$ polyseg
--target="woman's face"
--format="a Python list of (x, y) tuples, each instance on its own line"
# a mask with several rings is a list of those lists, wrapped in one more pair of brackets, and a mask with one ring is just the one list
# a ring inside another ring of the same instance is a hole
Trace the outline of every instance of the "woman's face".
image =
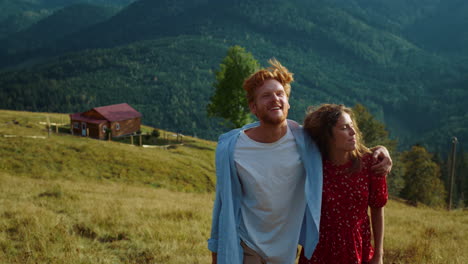
[(330, 145), (331, 149), (337, 151), (351, 152), (351, 151), (355, 150), (356, 146), (356, 134), (352, 120), (348, 113), (343, 112), (335, 125), (332, 129), (332, 135)]

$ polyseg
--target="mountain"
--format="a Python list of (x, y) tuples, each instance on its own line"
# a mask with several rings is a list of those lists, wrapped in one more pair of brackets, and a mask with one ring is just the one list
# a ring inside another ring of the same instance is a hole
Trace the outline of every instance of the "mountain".
[[(398, 46), (402, 49), (401, 53), (415, 49), (414, 45), (393, 34), (379, 31), (369, 26), (340, 8), (325, 2), (315, 0), (309, 1), (295, 0), (288, 2), (277, 1), (275, 6), (269, 5), (269, 1), (237, 1), (227, 0), (221, 1), (205, 0), (189, 1), (185, 0), (169, 1), (160, 1), (142, 0), (134, 3), (114, 17), (105, 22), (61, 40), (54, 46), (60, 48), (59, 53), (66, 51), (72, 51), (91, 48), (107, 48), (142, 40), (186, 34), (195, 35), (204, 34), (224, 38), (245, 37), (250, 33), (264, 35), (270, 40), (276, 34), (287, 34), (282, 38), (273, 38), (272, 41), (282, 45), (288, 43), (306, 49), (313, 48), (322, 53), (328, 51), (330, 55), (337, 56), (344, 49), (355, 53), (359, 59), (370, 60), (379, 60), (386, 63), (391, 61), (393, 54), (401, 51), (392, 49), (388, 52), (384, 50), (392, 46)], [(255, 10), (257, 5), (266, 6), (260, 11)], [(349, 43), (348, 38), (353, 38), (353, 42)]]
[[(219, 127), (216, 120), (207, 119), (205, 108), (213, 89), (214, 74), (228, 47), (241, 44), (265, 66), (268, 58), (276, 57), (294, 73), (297, 82), (293, 83), (291, 118), (301, 121), (308, 105), (331, 102), (353, 105), (358, 102), (364, 104), (379, 119), (385, 122), (393, 137), (398, 138), (403, 147), (423, 141), (433, 150), (442, 151), (446, 149), (444, 140), (449, 140), (452, 134), (464, 139), (468, 135), (465, 124), (451, 120), (463, 120), (465, 113), (462, 102), (467, 99), (466, 54), (462, 48), (457, 56), (422, 45), (423, 35), (420, 22), (433, 16), (456, 1), (424, 0), (425, 6), (409, 0), (400, 0), (391, 2), (358, 0), (348, 1), (294, 0), (290, 1), (244, 0), (195, 0), (158, 1), (141, 0), (131, 4), (109, 19), (58, 38), (47, 47), (4, 58), (4, 62), (20, 62), (25, 65), (39, 57), (51, 57), (50, 61), (22, 69), (4, 68), (0, 76), (1, 97), (9, 99), (1, 102), (0, 108), (57, 111), (77, 111), (90, 106), (122, 102), (124, 100), (136, 105), (151, 125), (212, 139), (227, 128)], [(453, 41), (463, 43), (464, 31), (459, 27), (453, 32), (460, 32)], [(463, 22), (463, 12), (458, 12), (454, 20)]]
[(420, 19), (426, 17), (437, 10), (446, 3), (459, 0), (396, 0), (392, 1), (380, 0), (329, 0), (337, 7), (343, 8), (350, 13), (369, 24), (385, 30), (389, 30), (393, 32), (398, 32), (405, 29), (407, 26), (411, 25)]
[(12, 56), (23, 52), (28, 53), (32, 50), (36, 50), (53, 45), (56, 40), (90, 26), (106, 20), (116, 13), (118, 9), (114, 7), (106, 7), (87, 4), (74, 4), (58, 10), (51, 15), (43, 19), (26, 29), (17, 33), (11, 35), (1, 41), (0, 49), (6, 51), (7, 55)]
[(85, 3), (99, 5), (115, 6), (119, 6), (123, 7), (136, 0), (0, 0), (0, 8), (2, 11), (0, 14), (0, 21), (10, 16), (15, 15), (27, 11), (49, 10), (53, 10), (74, 4)]
[(26, 11), (15, 14), (8, 17), (0, 21), (0, 39), (4, 39), (11, 34), (24, 30), (43, 18), (49, 16), (52, 11), (44, 10), (40, 10), (38, 11)]
[(121, 8), (136, 0), (33, 0), (0, 0), (0, 10), (3, 10), (0, 14), (0, 38), (4, 38), (11, 34), (18, 32), (25, 29), (41, 19), (51, 14), (55, 11), (71, 5), (80, 4), (92, 4), (117, 8)]
[(432, 52), (443, 53), (456, 57), (461, 53), (465, 54), (465, 59), (468, 52), (468, 31), (466, 30), (468, 27), (468, 2), (461, 0), (451, 0), (451, 1), (440, 3), (439, 7), (427, 16), (418, 20), (404, 30), (404, 34), (412, 41), (418, 45)]
[(446, 53), (450, 55), (454, 55), (462, 53), (468, 55), (468, 25), (468, 2), (463, 0), (424, 0), (420, 1), (402, 0), (391, 1), (377, 0), (352, 0), (348, 1), (338, 0), (333, 0), (340, 6), (347, 7), (347, 10), (360, 17), (368, 23), (396, 33), (402, 34), (406, 38), (420, 47), (431, 52), (442, 53)]

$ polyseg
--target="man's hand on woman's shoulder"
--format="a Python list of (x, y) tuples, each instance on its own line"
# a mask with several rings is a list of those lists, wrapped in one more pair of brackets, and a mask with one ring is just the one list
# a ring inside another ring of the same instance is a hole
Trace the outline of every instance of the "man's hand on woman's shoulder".
[(371, 170), (377, 175), (382, 175), (384, 176), (390, 173), (393, 164), (389, 153), (386, 147), (382, 146), (377, 146), (373, 148), (372, 149), (373, 152), (372, 156), (374, 160), (378, 161), (378, 163), (371, 167)]

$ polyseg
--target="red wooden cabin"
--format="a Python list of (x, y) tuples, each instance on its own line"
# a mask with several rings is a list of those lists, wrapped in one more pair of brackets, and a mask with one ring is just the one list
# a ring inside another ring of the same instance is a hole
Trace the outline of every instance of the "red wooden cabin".
[(98, 139), (106, 139), (107, 137), (106, 131), (110, 129), (112, 137), (117, 137), (134, 133), (140, 130), (142, 114), (126, 103), (97, 107), (85, 112), (70, 114), (71, 128), (72, 133), (75, 135), (87, 136)]

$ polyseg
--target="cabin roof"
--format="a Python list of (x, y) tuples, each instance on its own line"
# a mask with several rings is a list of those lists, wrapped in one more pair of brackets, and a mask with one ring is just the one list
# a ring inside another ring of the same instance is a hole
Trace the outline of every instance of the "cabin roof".
[(70, 115), (71, 119), (85, 122), (98, 124), (107, 121), (111, 122), (127, 120), (143, 116), (139, 112), (126, 103), (122, 103), (120, 104), (116, 104), (108, 106), (96, 107), (90, 110), (91, 111), (93, 110), (102, 116), (105, 119), (99, 119), (93, 118), (83, 115), (83, 113), (76, 113)]
[(121, 121), (135, 118), (143, 116), (139, 112), (126, 103), (121, 103), (123, 104), (118, 104), (93, 108), (94, 110), (100, 114), (109, 121), (113, 122), (116, 121)]

